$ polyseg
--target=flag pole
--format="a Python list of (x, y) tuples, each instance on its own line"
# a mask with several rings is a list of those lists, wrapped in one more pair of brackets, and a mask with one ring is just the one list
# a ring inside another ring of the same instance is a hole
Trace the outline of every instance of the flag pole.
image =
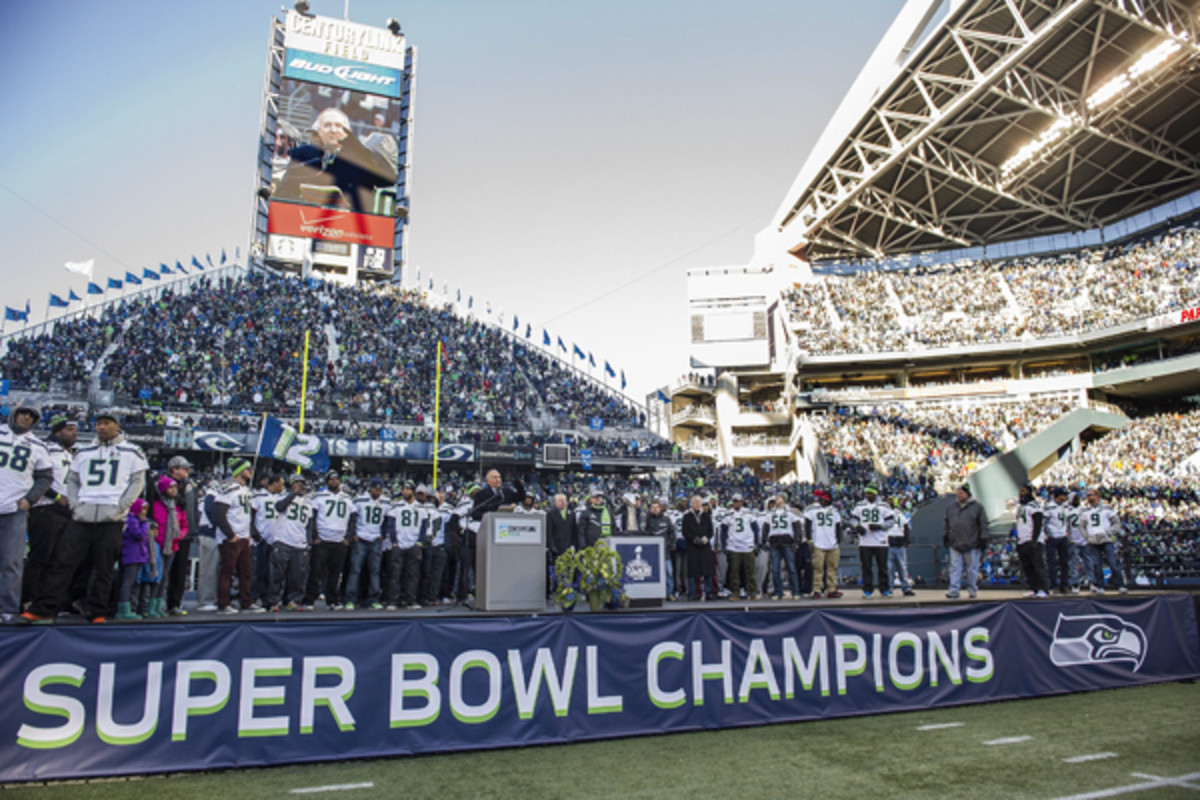
[(267, 417), (267, 413), (263, 412), (262, 417), (260, 421), (259, 438), (256, 445), (256, 449), (252, 465), (252, 475), (257, 475), (257, 462), (260, 456), (263, 437), (265, 430), (265, 425)]
[[(300, 407), (299, 428), (299, 433), (303, 434), (305, 421), (307, 392), (307, 377), (309, 357), (310, 330), (306, 329), (304, 343), (304, 354), (302, 376), (302, 394)], [(301, 467), (297, 465), (296, 470), (296, 474), (301, 474)]]
[(437, 491), (440, 433), (440, 390), (442, 355), (442, 343), (440, 338), (437, 345), (437, 355), (435, 389), (435, 431), (433, 461), (433, 476), (432, 485), (433, 491)]

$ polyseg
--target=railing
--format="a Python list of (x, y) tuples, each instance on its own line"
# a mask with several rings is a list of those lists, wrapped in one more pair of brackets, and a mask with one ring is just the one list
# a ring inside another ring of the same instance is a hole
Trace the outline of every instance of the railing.
[(702, 406), (691, 406), (680, 411), (676, 412), (672, 415), (672, 424), (677, 425), (689, 421), (702, 421), (715, 424), (715, 412), (710, 408)]

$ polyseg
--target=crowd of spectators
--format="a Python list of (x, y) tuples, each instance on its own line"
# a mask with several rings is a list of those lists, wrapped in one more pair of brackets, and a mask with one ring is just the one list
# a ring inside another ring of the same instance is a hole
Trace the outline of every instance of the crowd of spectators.
[(113, 303), (100, 310), (96, 317), (81, 315), (57, 322), (48, 332), (26, 337), (8, 336), (6, 352), (0, 358), (0, 378), (11, 382), (12, 386), (40, 392), (48, 391), (58, 382), (81, 384), (87, 381), (105, 349), (119, 333), (122, 320), (138, 311), (142, 301)]
[(785, 298), (806, 350), (815, 355), (907, 351), (1080, 334), (1195, 306), (1200, 302), (1200, 232), (1195, 226), (1171, 231), (1151, 239), (1106, 249), (1087, 249), (1070, 254), (990, 263), (965, 262), (942, 268), (921, 268), (900, 272), (862, 272), (847, 276), (826, 275), (789, 293)]

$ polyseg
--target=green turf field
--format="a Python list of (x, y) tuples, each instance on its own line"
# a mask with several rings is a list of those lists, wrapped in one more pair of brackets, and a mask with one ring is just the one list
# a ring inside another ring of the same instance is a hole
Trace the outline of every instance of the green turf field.
[[(158, 800), (223, 800), (227, 798), (331, 798), (335, 800), (367, 800), (371, 798), (666, 798), (760, 800), (771, 798), (1007, 798), (1053, 798), (1086, 795), (1149, 799), (1180, 798), (1200, 799), (1200, 683), (1162, 685), (933, 711), (543, 747), (174, 776), (82, 784), (27, 785), (3, 791), (3, 800), (72, 800), (76, 798), (154, 798)], [(1190, 784), (1152, 784), (1153, 780), (1187, 777)], [(1067, 762), (1082, 756), (1104, 756), (1091, 761)], [(292, 790), (342, 786), (297, 794)]]

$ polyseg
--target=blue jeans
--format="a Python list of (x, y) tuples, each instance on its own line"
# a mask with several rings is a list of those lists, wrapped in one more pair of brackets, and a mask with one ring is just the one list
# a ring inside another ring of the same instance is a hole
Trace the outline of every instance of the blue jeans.
[(672, 553), (665, 552), (663, 562), (665, 595), (669, 597), (675, 595), (675, 586)]
[(1089, 544), (1087, 548), (1090, 552), (1093, 581), (1093, 587), (1103, 588), (1105, 584), (1103, 573), (1103, 561), (1107, 561), (1111, 571), (1112, 579), (1115, 588), (1119, 589), (1124, 586), (1123, 576), (1116, 557), (1116, 543), (1111, 541), (1100, 545)]
[[(381, 540), (367, 541), (356, 539), (353, 543), (350, 556), (351, 564), (347, 585), (347, 601), (363, 605), (370, 605), (380, 602), (380, 569), (382, 557)], [(367, 597), (363, 601), (360, 578), (364, 563), (366, 563), (368, 582)]]
[(20, 606), (22, 579), (26, 543), (28, 511), (18, 510), (11, 513), (0, 515), (0, 614), (15, 616), (21, 612)]
[(800, 590), (795, 551), (791, 544), (781, 546), (772, 546), (770, 550), (770, 568), (774, 596), (778, 598), (782, 596), (783, 586), (781, 572), (781, 562), (787, 565), (789, 580), (793, 597), (800, 596)]
[(902, 591), (909, 591), (911, 587), (908, 577), (907, 568), (907, 551), (905, 547), (889, 547), (888, 558), (888, 571), (889, 583), (885, 590), (890, 589), (893, 577), (898, 575)]
[(1070, 546), (1071, 552), (1070, 583), (1071, 587), (1078, 587), (1082, 584), (1090, 581), (1092, 574), (1092, 563), (1091, 554), (1087, 545), (1072, 544)]
[(950, 556), (950, 583), (949, 592), (956, 595), (961, 591), (964, 574), (966, 578), (966, 587), (973, 596), (977, 591), (980, 551), (976, 549), (964, 552), (951, 548), (949, 552)]

